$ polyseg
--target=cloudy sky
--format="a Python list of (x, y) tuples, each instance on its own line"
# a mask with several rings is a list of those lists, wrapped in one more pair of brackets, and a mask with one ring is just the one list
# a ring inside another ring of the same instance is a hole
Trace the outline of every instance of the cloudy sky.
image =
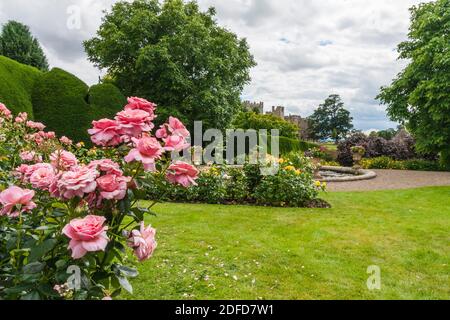
[[(397, 61), (396, 45), (406, 38), (409, 22), (408, 8), (426, 0), (206, 0), (198, 0), (202, 8), (216, 7), (218, 22), (247, 40), (258, 64), (251, 72), (252, 80), (243, 93), (243, 100), (264, 101), (267, 111), (273, 105), (284, 105), (289, 113), (307, 116), (331, 93), (340, 94), (355, 119), (355, 127), (364, 130), (388, 128), (397, 125), (388, 121), (385, 114), (385, 108), (377, 103), (374, 98), (379, 91), (380, 86), (389, 84), (391, 80), (404, 66), (404, 62)], [(26, 23), (42, 44), (52, 67), (59, 67), (75, 74), (89, 84), (96, 83), (101, 73), (88, 62), (81, 43), (94, 35), (100, 24), (104, 9), (109, 9), (116, 0), (0, 0), (0, 24), (12, 19)], [(79, 14), (81, 23), (71, 19)]]

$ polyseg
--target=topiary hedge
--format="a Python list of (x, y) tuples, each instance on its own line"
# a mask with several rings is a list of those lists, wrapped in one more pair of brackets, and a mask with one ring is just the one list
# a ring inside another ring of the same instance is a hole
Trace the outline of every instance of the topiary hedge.
[(3, 56), (0, 56), (0, 102), (5, 103), (14, 114), (21, 112), (27, 112), (32, 119), (33, 117), (32, 94), (34, 85), (38, 79), (42, 76), (42, 72), (33, 67), (22, 64)]
[(114, 116), (115, 113), (122, 109), (126, 102), (125, 98), (119, 90), (113, 84), (102, 84), (96, 85), (90, 88), (81, 80), (75, 76), (61, 69), (55, 68), (42, 76), (36, 84), (33, 93), (32, 100), (34, 109), (35, 119), (44, 123), (47, 125), (48, 130), (54, 131), (59, 135), (63, 135), (67, 136), (75, 141), (83, 141), (90, 144), (89, 137), (87, 131), (91, 126), (91, 122), (97, 119)]

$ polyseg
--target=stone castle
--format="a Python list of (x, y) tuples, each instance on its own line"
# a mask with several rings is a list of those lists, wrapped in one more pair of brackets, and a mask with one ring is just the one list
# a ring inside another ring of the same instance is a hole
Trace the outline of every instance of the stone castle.
[[(303, 118), (299, 115), (293, 115), (291, 114), (287, 116), (285, 114), (285, 107), (281, 106), (272, 106), (272, 111), (266, 112), (267, 115), (273, 115), (277, 117), (285, 120), (296, 125), (299, 129), (299, 138), (303, 140), (309, 140), (309, 135), (308, 133), (309, 125), (307, 118)], [(256, 102), (244, 101), (243, 105), (246, 110), (255, 112), (260, 114), (264, 114), (264, 102)]]

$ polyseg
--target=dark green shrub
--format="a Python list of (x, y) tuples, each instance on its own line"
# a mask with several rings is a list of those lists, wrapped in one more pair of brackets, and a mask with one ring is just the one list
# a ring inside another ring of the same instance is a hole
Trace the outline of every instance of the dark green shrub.
[(250, 194), (249, 193), (249, 189), (246, 176), (243, 170), (236, 168), (230, 168), (225, 171), (228, 177), (226, 181), (226, 200), (231, 201), (242, 202), (248, 199)]
[(197, 186), (193, 186), (185, 190), (187, 191), (187, 197), (189, 201), (194, 202), (198, 202), (212, 204), (218, 204), (223, 203), (226, 197), (227, 193), (227, 189), (225, 181), (223, 177), (223, 172), (214, 170), (214, 166), (211, 171), (205, 172), (201, 172), (197, 180), (196, 179)]
[(264, 129), (268, 130), (269, 135), (271, 129), (278, 129), (280, 136), (286, 137), (294, 139), (298, 136), (298, 130), (299, 130), (297, 126), (285, 120), (280, 118), (273, 115), (268, 115), (258, 114), (251, 112), (241, 112), (236, 118), (233, 123), (233, 127), (237, 129), (242, 129), (247, 130), (252, 129), (257, 130)]
[(82, 81), (73, 75), (58, 68), (55, 68), (42, 76), (36, 84), (33, 94), (33, 103), (35, 115), (35, 119), (46, 124), (48, 130), (54, 131), (61, 136), (67, 136), (76, 142), (81, 141), (88, 142), (87, 131), (91, 124), (92, 118), (91, 110), (86, 101), (89, 87)]
[(444, 167), (440, 165), (438, 161), (433, 161), (418, 159), (413, 159), (411, 160), (407, 160), (403, 161), (403, 164), (406, 170), (429, 171), (445, 171)]
[(61, 136), (67, 136), (76, 142), (83, 141), (90, 145), (90, 140), (87, 131), (91, 126), (92, 121), (107, 117), (113, 117), (115, 113), (121, 110), (126, 102), (125, 98), (117, 88), (111, 84), (102, 84), (96, 85), (90, 88), (82, 81), (73, 75), (58, 68), (55, 68), (42, 76), (37, 82), (34, 89), (32, 102), (34, 107), (35, 119), (46, 124), (48, 130), (54, 131)]
[(112, 84), (106, 83), (94, 85), (90, 87), (89, 92), (88, 101), (92, 109), (93, 115), (93, 120), (97, 120), (103, 118), (113, 118), (117, 112), (121, 111), (123, 107), (127, 102), (126, 98), (118, 88)]
[(261, 174), (261, 166), (258, 164), (252, 164), (246, 163), (244, 166), (243, 170), (246, 178), (246, 183), (248, 187), (250, 195), (251, 193), (252, 195), (254, 191), (261, 181), (263, 177)]
[(0, 102), (4, 103), (12, 112), (16, 114), (20, 112), (27, 112), (32, 119), (33, 117), (32, 94), (35, 82), (42, 76), (42, 72), (33, 67), (22, 64), (0, 55)]
[(265, 176), (255, 190), (254, 196), (258, 204), (264, 205), (288, 207), (302, 207), (306, 206), (308, 202), (317, 198), (320, 186), (316, 186), (315, 182), (310, 174), (304, 171), (299, 175), (295, 171), (282, 169), (277, 174)]
[[(318, 147), (318, 145), (316, 144), (291, 138), (283, 137), (285, 136), (280, 136), (279, 139), (279, 151), (280, 155), (284, 155), (288, 154), (292, 152), (304, 152), (312, 148)], [(269, 154), (272, 150), (271, 149), (271, 140), (269, 136), (268, 140), (268, 144)]]
[(444, 167), (437, 161), (425, 160), (421, 159), (399, 160), (395, 160), (386, 156), (382, 157), (373, 158), (367, 159), (363, 159), (361, 163), (362, 167), (368, 169), (381, 169), (404, 170), (431, 171), (446, 171), (445, 167)]

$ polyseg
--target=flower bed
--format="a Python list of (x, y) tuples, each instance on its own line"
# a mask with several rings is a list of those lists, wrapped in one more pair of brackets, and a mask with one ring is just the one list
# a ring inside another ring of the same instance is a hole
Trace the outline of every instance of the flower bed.
[(329, 205), (318, 199), (319, 191), (325, 190), (327, 184), (314, 180), (315, 167), (310, 159), (297, 154), (291, 154), (290, 159), (271, 159), (279, 162), (279, 169), (274, 175), (263, 175), (265, 164), (247, 164), (241, 168), (230, 166), (213, 166), (201, 171), (196, 185), (188, 189), (177, 187), (172, 187), (160, 173), (155, 173), (148, 175), (152, 182), (145, 186), (149, 199), (161, 198), (167, 201), (218, 204), (253, 204), (269, 206), (294, 207), (329, 207)]
[(44, 132), (45, 124), (29, 121), (25, 112), (14, 117), (5, 105), (0, 104), (0, 277), (0, 299), (110, 299), (120, 294), (122, 289), (133, 292), (128, 278), (139, 276), (133, 265), (138, 261), (142, 262), (150, 258), (157, 246), (155, 229), (144, 224), (144, 215), (153, 214), (153, 209), (158, 199), (146, 207), (139, 206), (139, 200), (147, 197), (141, 186), (150, 184), (146, 173), (153, 172), (162, 175), (170, 187), (186, 188), (194, 184), (199, 172), (192, 165), (178, 161), (172, 162), (169, 152), (180, 151), (186, 147), (187, 130), (178, 119), (172, 118), (157, 131), (156, 136), (151, 136), (156, 105), (141, 98), (129, 98), (124, 110), (118, 113), (114, 119), (103, 119), (93, 122), (93, 128), (88, 131), (92, 140), (99, 148), (86, 150), (81, 142), (75, 145), (66, 137), (57, 138), (53, 132)]

